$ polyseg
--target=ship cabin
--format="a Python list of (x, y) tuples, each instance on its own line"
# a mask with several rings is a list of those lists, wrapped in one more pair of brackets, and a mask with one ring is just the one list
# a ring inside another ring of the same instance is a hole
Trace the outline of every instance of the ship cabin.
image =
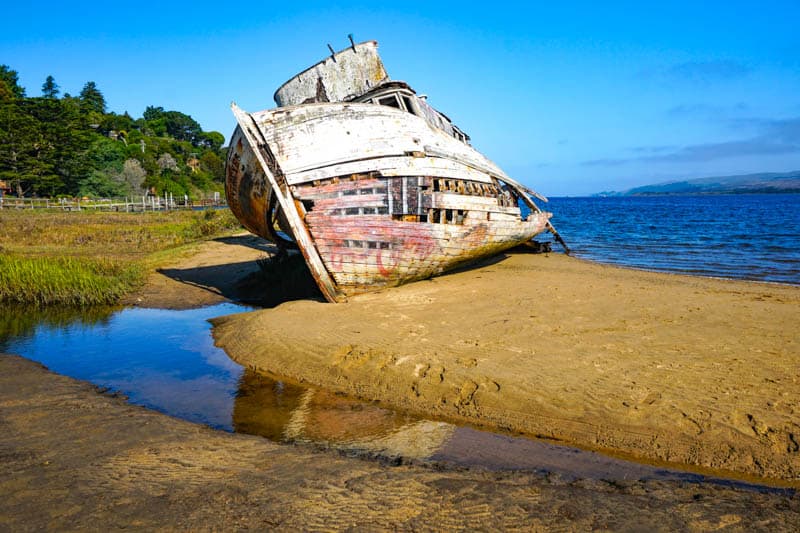
[(470, 137), (460, 129), (445, 115), (428, 104), (424, 95), (420, 96), (406, 83), (401, 81), (387, 81), (364, 94), (351, 100), (355, 102), (370, 103), (392, 107), (417, 115), (424, 119), (430, 124), (465, 144), (469, 144)]
[(424, 119), (428, 124), (469, 145), (470, 137), (460, 129), (445, 115), (428, 104), (425, 95), (419, 95), (405, 82), (391, 80), (377, 52), (377, 41), (366, 41), (339, 51), (294, 76), (278, 88), (274, 95), (275, 102), (280, 107), (313, 103), (342, 102), (370, 103), (387, 106), (411, 113)]

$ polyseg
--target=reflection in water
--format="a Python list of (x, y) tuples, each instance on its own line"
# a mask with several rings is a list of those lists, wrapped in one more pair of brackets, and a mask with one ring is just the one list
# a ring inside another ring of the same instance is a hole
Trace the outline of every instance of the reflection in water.
[(93, 326), (106, 324), (109, 318), (118, 308), (99, 306), (87, 308), (59, 307), (44, 307), (40, 308), (11, 304), (0, 305), (0, 351), (6, 350), (7, 342), (12, 339), (18, 340), (30, 337), (39, 325), (51, 328)]
[(342, 450), (363, 452), (390, 458), (398, 457), (466, 466), (479, 466), (494, 470), (530, 470), (555, 473), (568, 479), (585, 478), (613, 480), (652, 479), (700, 479), (696, 475), (660, 469), (650, 466), (612, 458), (601, 454), (524, 438), (487, 432), (443, 422), (422, 419), (324, 391), (275, 380), (246, 369), (241, 377), (233, 411), (233, 427), (236, 432), (258, 435), (280, 442), (306, 442)]
[(239, 381), (239, 385), (233, 410), (233, 429), (237, 432), (263, 436), (275, 441), (284, 440), (284, 431), (288, 424), (293, 411), (301, 405), (301, 398), (306, 390), (302, 387), (272, 380), (249, 370), (245, 370)]
[(233, 428), (238, 432), (260, 435), (276, 441), (310, 442), (344, 449), (365, 451), (386, 456), (422, 459), (429, 457), (442, 447), (455, 430), (455, 426), (440, 422), (426, 421), (371, 404), (347, 398), (331, 393), (273, 380), (246, 369), (241, 378), (233, 412)]
[(208, 318), (248, 309), (234, 304), (221, 304), (216, 306), (181, 311), (171, 310), (130, 308), (116, 311), (88, 309), (82, 315), (73, 311), (12, 309), (2, 308), (0, 314), (3, 331), (10, 333), (0, 347), (4, 351), (18, 354), (41, 363), (55, 372), (91, 382), (125, 394), (132, 403), (146, 406), (181, 418), (223, 429), (231, 429), (231, 415), (236, 387), (243, 369), (213, 345)]

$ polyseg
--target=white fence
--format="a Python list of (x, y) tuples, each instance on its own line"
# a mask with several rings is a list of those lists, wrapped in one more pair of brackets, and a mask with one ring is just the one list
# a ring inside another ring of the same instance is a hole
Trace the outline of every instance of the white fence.
[(144, 211), (158, 211), (180, 209), (192, 209), (200, 207), (213, 207), (226, 205), (224, 196), (217, 192), (198, 200), (193, 200), (186, 196), (175, 198), (171, 193), (160, 197), (150, 195), (132, 198), (108, 198), (98, 199), (76, 198), (60, 198), (56, 199), (42, 198), (21, 198), (6, 196), (0, 196), (0, 209), (58, 209), (66, 211), (96, 210), (105, 211), (139, 212)]

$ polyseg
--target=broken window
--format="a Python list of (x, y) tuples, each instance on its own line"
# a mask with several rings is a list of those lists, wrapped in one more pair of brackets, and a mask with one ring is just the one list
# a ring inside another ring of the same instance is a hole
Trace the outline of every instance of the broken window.
[(417, 114), (411, 98), (408, 96), (404, 95), (403, 94), (402, 99), (405, 105), (406, 110), (411, 113), (416, 115)]
[(401, 109), (402, 108), (396, 94), (390, 94), (390, 95), (378, 98), (378, 104), (396, 108)]
[(444, 209), (432, 208), (427, 211), (427, 215), (420, 216), (420, 222), (428, 222), (440, 224), (463, 225), (468, 213), (468, 210), (450, 209)]

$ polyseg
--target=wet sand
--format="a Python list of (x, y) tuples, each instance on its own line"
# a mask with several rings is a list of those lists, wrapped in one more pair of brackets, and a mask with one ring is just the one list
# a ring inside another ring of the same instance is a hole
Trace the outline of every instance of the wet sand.
[(18, 531), (129, 528), (190, 530), (194, 531), (279, 528), (292, 530), (379, 529), (444, 530), (456, 529), (689, 530), (747, 530), (796, 531), (800, 526), (800, 499), (790, 491), (761, 492), (715, 485), (680, 482), (639, 482), (566, 481), (558, 477), (519, 472), (494, 473), (477, 470), (442, 470), (410, 464), (392, 465), (300, 447), (274, 444), (262, 438), (219, 432), (125, 403), (123, 399), (101, 394), (92, 385), (51, 373), (38, 364), (13, 356), (0, 356), (0, 530)]
[(643, 460), (690, 466), (700, 471), (800, 486), (800, 351), (797, 328), (800, 323), (800, 291), (798, 287), (653, 273), (596, 264), (560, 255), (508, 254), (480, 267), (352, 299), (337, 305), (305, 300), (285, 303), (276, 308), (215, 319), (215, 339), (235, 361), (254, 369), (421, 414), (511, 430)]

